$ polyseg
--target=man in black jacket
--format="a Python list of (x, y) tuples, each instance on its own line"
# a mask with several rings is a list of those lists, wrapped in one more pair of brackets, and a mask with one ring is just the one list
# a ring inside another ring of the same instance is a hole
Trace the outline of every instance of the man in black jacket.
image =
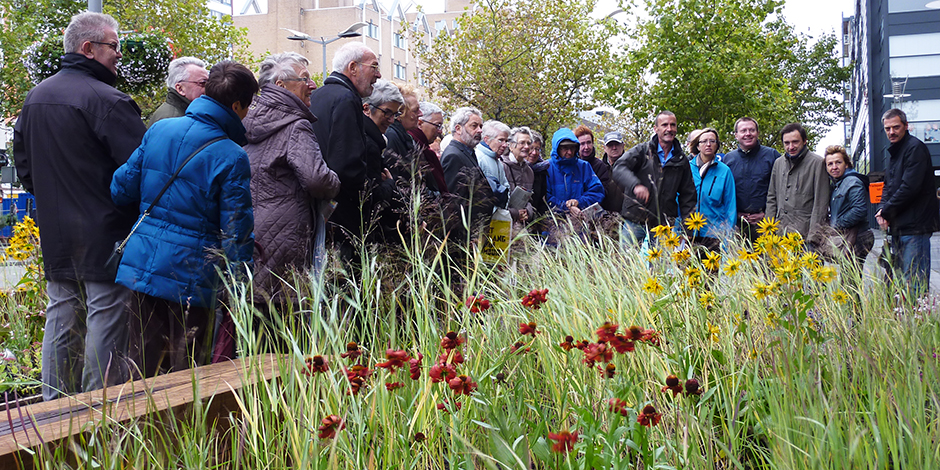
[(114, 283), (114, 274), (107, 271), (105, 266), (115, 243), (128, 234), (137, 214), (136, 207), (116, 207), (111, 199), (109, 186), (114, 172), (130, 155), (140, 143), (145, 130), (137, 104), (129, 97), (114, 88), (117, 62), (121, 57), (117, 22), (108, 15), (86, 12), (73, 17), (65, 32), (62, 69), (29, 92), (15, 127), (14, 146), (16, 167), (25, 189), (35, 195), (49, 302), (47, 309), (42, 358), (43, 398), (49, 400), (68, 394), (103, 388), (105, 376), (109, 384), (123, 383), (127, 377), (123, 357), (127, 347), (127, 303), (131, 291)]
[(657, 115), (654, 126), (655, 133), (650, 142), (640, 144), (632, 148), (615, 162), (612, 169), (613, 179), (624, 189), (624, 200), (621, 213), (625, 220), (622, 235), (625, 242), (632, 238), (640, 245), (647, 235), (649, 228), (658, 225), (673, 225), (680, 222), (679, 218), (688, 216), (693, 212), (697, 199), (695, 186), (689, 162), (683, 153), (682, 146), (675, 142), (677, 122), (674, 112), (662, 111)]
[[(478, 108), (464, 107), (456, 110), (451, 118), (450, 127), (453, 140), (442, 152), (441, 161), (447, 186), (453, 196), (452, 200), (457, 206), (446, 215), (460, 223), (448, 223), (450, 229), (458, 229), (453, 235), (458, 238), (467, 234), (459, 229), (464, 217), (473, 225), (483, 221), (483, 217), (492, 215), (494, 194), (491, 187), (479, 166), (475, 153), (474, 148), (482, 139), (482, 116)], [(464, 215), (459, 214), (460, 209), (464, 211)]]
[(764, 218), (769, 184), (774, 163), (781, 155), (776, 149), (762, 145), (759, 139), (759, 125), (752, 117), (742, 117), (735, 122), (734, 134), (738, 144), (738, 148), (728, 153), (722, 160), (730, 169), (734, 178), (739, 227), (743, 236), (752, 242), (758, 237), (757, 224)]
[(933, 176), (931, 157), (926, 145), (907, 131), (908, 127), (906, 114), (898, 109), (891, 109), (884, 114), (882, 121), (887, 137), (891, 143), (889, 147), (890, 161), (886, 172), (881, 207), (875, 216), (882, 229), (888, 230), (892, 237), (891, 249), (895, 267), (900, 269), (909, 286), (909, 292), (915, 297), (929, 290), (929, 272), (931, 264), (930, 239), (932, 233), (940, 230), (940, 216)]
[(330, 219), (333, 229), (333, 242), (339, 245), (341, 256), (346, 261), (352, 261), (356, 252), (355, 245), (361, 237), (364, 225), (362, 203), (367, 181), (366, 148), (362, 99), (371, 95), (376, 79), (381, 78), (379, 62), (374, 52), (362, 43), (352, 42), (340, 47), (333, 59), (333, 72), (325, 79), (324, 84), (312, 93), (310, 110), (317, 118), (313, 126), (322, 154), (327, 165), (340, 178), (341, 188), (336, 200), (337, 205)]

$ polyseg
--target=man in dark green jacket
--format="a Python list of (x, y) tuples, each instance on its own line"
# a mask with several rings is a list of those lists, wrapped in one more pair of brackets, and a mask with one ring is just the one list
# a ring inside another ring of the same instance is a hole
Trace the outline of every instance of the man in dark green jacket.
[(187, 108), (192, 101), (205, 93), (205, 85), (209, 74), (203, 61), (194, 57), (180, 57), (171, 62), (168, 69), (168, 76), (166, 81), (168, 89), (166, 101), (151, 115), (148, 121), (148, 128), (156, 122), (162, 119), (180, 117), (185, 115)]

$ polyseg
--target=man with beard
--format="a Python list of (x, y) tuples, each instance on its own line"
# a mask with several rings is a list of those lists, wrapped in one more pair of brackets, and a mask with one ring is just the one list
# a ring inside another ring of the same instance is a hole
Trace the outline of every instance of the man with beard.
[(450, 124), (452, 139), (449, 145), (443, 150), (441, 159), (446, 185), (463, 211), (467, 212), (468, 218), (472, 225), (480, 221), (482, 217), (491, 215), (493, 208), (493, 191), (479, 166), (474, 148), (481, 142), (483, 129), (482, 113), (478, 109), (470, 107), (457, 108), (452, 117)]
[(773, 165), (767, 197), (766, 218), (775, 218), (779, 223), (779, 233), (797, 232), (805, 239), (820, 225), (827, 222), (830, 190), (829, 178), (823, 157), (808, 150), (806, 130), (799, 123), (791, 123), (783, 127), (781, 134), (785, 150), (784, 158), (777, 159)]
[(675, 114), (669, 111), (661, 111), (655, 118), (655, 134), (650, 141), (635, 146), (615, 162), (612, 169), (613, 178), (624, 190), (624, 201), (620, 212), (624, 219), (622, 239), (625, 243), (631, 239), (640, 245), (646, 237), (650, 227), (660, 225), (672, 225), (678, 223), (680, 218), (692, 214), (697, 200), (695, 187), (689, 164), (680, 144), (676, 143), (677, 123)]

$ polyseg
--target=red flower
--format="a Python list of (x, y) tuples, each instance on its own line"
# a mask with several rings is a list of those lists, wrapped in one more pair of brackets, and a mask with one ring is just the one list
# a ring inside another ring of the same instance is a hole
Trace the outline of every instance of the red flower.
[(399, 368), (403, 367), (405, 362), (410, 361), (410, 357), (404, 350), (399, 350), (387, 349), (386, 356), (387, 361), (375, 365), (378, 367), (389, 369), (393, 373)]
[(449, 363), (454, 365), (458, 365), (464, 363), (464, 358), (459, 350), (450, 350), (452, 351), (442, 353), (438, 358), (437, 363)]
[(392, 391), (396, 389), (404, 387), (404, 384), (401, 382), (388, 382), (384, 384), (387, 390), (388, 391)]
[(534, 337), (539, 332), (536, 328), (536, 322), (530, 322), (528, 323), (520, 323), (519, 328), (519, 333), (522, 335), (530, 335)]
[(473, 382), (472, 379), (465, 375), (461, 375), (448, 381), (448, 385), (454, 392), (456, 396), (463, 394), (468, 396), (477, 389), (477, 383)]
[(640, 341), (643, 336), (643, 329), (635, 325), (631, 325), (627, 330), (627, 336), (629, 340), (636, 341)]
[(556, 441), (556, 443), (552, 445), (552, 451), (559, 453), (567, 453), (573, 450), (574, 446), (578, 439), (578, 430), (572, 433), (566, 430), (559, 433), (548, 433), (548, 439)]
[(569, 351), (575, 347), (574, 343), (573, 345), (574, 340), (572, 336), (569, 335), (565, 337), (565, 341), (561, 343), (559, 343), (559, 346), (566, 351)]
[(347, 392), (352, 395), (357, 395), (359, 391), (365, 384), (365, 380), (371, 375), (372, 371), (361, 365), (355, 365), (349, 369), (344, 369), (344, 371), (350, 384), (350, 390)]
[(429, 371), (429, 375), (432, 379), (432, 383), (436, 383), (444, 381), (449, 381), (457, 376), (455, 368), (453, 364), (439, 363), (431, 367)]
[(629, 340), (627, 336), (623, 335), (615, 335), (609, 343), (617, 352), (622, 354), (635, 351), (635, 344), (633, 341)]
[(651, 405), (648, 405), (643, 408), (642, 413), (637, 416), (637, 421), (640, 425), (650, 427), (655, 426), (659, 424), (662, 418), (661, 414), (656, 412), (655, 408)]
[(686, 396), (701, 395), (703, 392), (698, 381), (694, 378), (686, 381), (685, 386), (685, 392)]
[(357, 358), (361, 356), (362, 352), (357, 343), (353, 342), (349, 342), (346, 346), (346, 352), (341, 354), (341, 358), (348, 358), (353, 361), (357, 359)]
[(534, 309), (540, 309), (541, 304), (546, 303), (546, 296), (548, 292), (547, 288), (539, 290), (534, 289), (524, 296), (521, 301), (524, 306)]
[(607, 378), (613, 378), (616, 373), (616, 366), (612, 363), (608, 363), (605, 368), (597, 367), (601, 374)]
[(584, 349), (585, 357), (583, 361), (585, 363), (590, 367), (594, 366), (596, 362), (602, 362), (606, 363), (611, 361), (613, 357), (613, 350), (609, 348), (606, 343), (592, 343)]
[[(450, 412), (448, 411), (446, 403), (440, 403), (436, 405), (437, 409), (441, 411)], [(460, 410), (462, 407), (462, 403), (460, 402), (455, 402), (454, 406), (455, 410)]]
[(575, 348), (576, 348), (583, 351), (584, 350), (591, 344), (589, 341), (585, 340), (581, 340), (574, 344)]
[(469, 307), (471, 313), (476, 313), (488, 310), (491, 306), (490, 301), (484, 298), (481, 294), (480, 296), (472, 296), (468, 298), (466, 302), (466, 306)]
[(423, 355), (419, 352), (417, 358), (412, 358), (409, 362), (409, 368), (410, 376), (412, 380), (417, 380), (420, 378), (422, 359), (423, 361)]
[(606, 322), (596, 331), (599, 341), (608, 342), (612, 341), (614, 338), (619, 325), (610, 322)]
[(309, 375), (311, 376), (316, 373), (328, 372), (328, 362), (322, 355), (317, 355), (312, 357), (307, 357), (305, 360), (305, 367), (302, 371), (305, 375)]
[(611, 398), (608, 403), (609, 403), (609, 410), (615, 413), (619, 413), (623, 416), (627, 416), (626, 402), (620, 399), (616, 398)]
[(516, 342), (510, 349), (510, 353), (515, 353), (519, 352), (521, 354), (527, 353), (532, 349), (527, 347), (523, 348), (526, 344), (525, 343), (520, 341), (521, 342)]
[(646, 342), (656, 347), (660, 346), (660, 340), (659, 333), (651, 329), (644, 329), (641, 337), (641, 341)]
[(672, 391), (674, 397), (682, 392), (682, 387), (679, 382), (679, 379), (674, 375), (669, 375), (666, 379), (666, 385), (662, 388), (662, 392)]
[(345, 423), (338, 415), (329, 415), (321, 420), (322, 425), (318, 427), (318, 438), (325, 440), (334, 438), (337, 431), (345, 429)]
[(414, 441), (417, 442), (422, 442), (426, 440), (426, 438), (425, 434), (421, 432), (417, 432), (414, 436)]
[(459, 336), (456, 332), (450, 331), (443, 337), (441, 341), (441, 345), (442, 349), (447, 350), (452, 350), (458, 347), (465, 342), (465, 338)]

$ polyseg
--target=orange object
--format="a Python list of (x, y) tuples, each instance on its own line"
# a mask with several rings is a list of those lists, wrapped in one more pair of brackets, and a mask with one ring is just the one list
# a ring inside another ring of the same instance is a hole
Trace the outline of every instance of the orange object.
[(884, 182), (869, 183), (870, 198), (871, 204), (877, 204), (881, 202), (882, 195), (884, 186)]

